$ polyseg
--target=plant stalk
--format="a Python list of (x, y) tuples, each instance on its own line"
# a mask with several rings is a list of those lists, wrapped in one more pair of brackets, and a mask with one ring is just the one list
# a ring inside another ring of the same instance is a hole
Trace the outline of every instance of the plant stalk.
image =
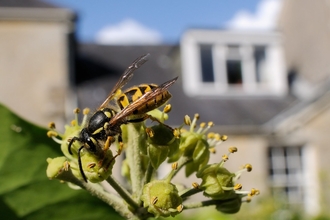
[(125, 188), (121, 187), (117, 181), (111, 176), (110, 175), (107, 179), (107, 181), (121, 197), (122, 198), (135, 210), (137, 210), (139, 207), (139, 205), (135, 202), (130, 194)]
[(125, 218), (130, 219), (138, 219), (137, 217), (133, 215), (133, 213), (129, 210), (127, 206), (122, 199), (117, 196), (117, 195), (104, 191), (102, 187), (98, 187), (100, 186), (98, 184), (86, 183), (82, 181), (81, 182), (81, 187), (89, 192), (93, 195), (100, 199), (116, 210), (119, 214)]
[(146, 143), (145, 141), (146, 139), (141, 131), (142, 127), (142, 123), (130, 123), (128, 124), (127, 125), (127, 133), (129, 134), (127, 138), (127, 146), (126, 153), (127, 159), (130, 169), (130, 174), (132, 186), (132, 193), (134, 198), (135, 196), (135, 200), (138, 204), (140, 203), (139, 199), (141, 191), (142, 191), (143, 183), (143, 179), (144, 175), (142, 161), (140, 153), (140, 147), (145, 147)]
[(146, 173), (145, 172), (144, 184), (146, 184), (150, 182), (154, 171), (154, 169), (150, 161), (149, 161)]
[(180, 157), (180, 158), (178, 162), (178, 166), (177, 169), (172, 169), (172, 170), (165, 179), (169, 182), (174, 178), (174, 177), (183, 167), (185, 165), (192, 160), (190, 159), (192, 158), (185, 157), (187, 156), (184, 156)]

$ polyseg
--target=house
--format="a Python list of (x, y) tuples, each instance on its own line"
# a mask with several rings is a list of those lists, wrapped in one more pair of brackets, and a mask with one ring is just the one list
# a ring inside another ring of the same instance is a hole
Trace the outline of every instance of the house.
[[(327, 134), (330, 127), (330, 104), (329, 60), (330, 54), (329, 19), (330, 9), (325, 1), (311, 2), (307, 0), (301, 0), (298, 5), (294, 0), (285, 0), (277, 31), (270, 32), (242, 32), (225, 30), (191, 29), (185, 32), (179, 45), (114, 46), (82, 43), (74, 46), (74, 33), (75, 15), (71, 11), (46, 4), (36, 0), (27, 0), (12, 8), (11, 1), (0, 0), (0, 36), (7, 41), (0, 40), (0, 55), (16, 62), (1, 63), (7, 75), (1, 74), (4, 78), (11, 73), (10, 80), (0, 81), (0, 101), (5, 103), (15, 111), (33, 121), (45, 124), (50, 120), (63, 120), (65, 116), (76, 105), (96, 109), (105, 98), (122, 73), (135, 58), (150, 52), (150, 60), (138, 69), (128, 86), (133, 86), (142, 83), (162, 83), (179, 75), (178, 81), (168, 89), (174, 95), (170, 102), (173, 106), (168, 123), (176, 127), (183, 122), (184, 115), (193, 115), (199, 112), (202, 121), (214, 121), (213, 131), (228, 135), (229, 139), (217, 149), (218, 154), (212, 157), (212, 162), (218, 162), (229, 146), (236, 145), (239, 151), (232, 155), (226, 166), (231, 171), (239, 170), (239, 165), (251, 163), (254, 170), (241, 178), (244, 189), (257, 188), (265, 195), (283, 195), (290, 205), (303, 207), (306, 212), (313, 215), (325, 210), (330, 204), (328, 186), (330, 182), (328, 166), (330, 136)], [(32, 107), (21, 109), (20, 103), (30, 103)], [(26, 53), (19, 50), (13, 45), (22, 45)], [(30, 13), (36, 8), (43, 8), (37, 13)], [(74, 90), (78, 96), (72, 95)]]

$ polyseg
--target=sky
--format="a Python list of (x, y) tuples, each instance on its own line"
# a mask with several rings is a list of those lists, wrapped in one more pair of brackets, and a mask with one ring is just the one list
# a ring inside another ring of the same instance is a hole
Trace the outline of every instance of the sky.
[(95, 1), (91, 0), (45, 0), (61, 7), (65, 7), (74, 11), (78, 14), (77, 35), (79, 41), (86, 42), (93, 42), (103, 44), (118, 44), (122, 45), (137, 44), (158, 44), (162, 43), (175, 44), (179, 43), (181, 35), (189, 28), (221, 28), (245, 30), (267, 30), (274, 29), (275, 22), (281, 5), (281, 0), (191, 0), (187, 1), (169, 0), (158, 1), (154, 0), (141, 0), (137, 1), (121, 0), (99, 0)]

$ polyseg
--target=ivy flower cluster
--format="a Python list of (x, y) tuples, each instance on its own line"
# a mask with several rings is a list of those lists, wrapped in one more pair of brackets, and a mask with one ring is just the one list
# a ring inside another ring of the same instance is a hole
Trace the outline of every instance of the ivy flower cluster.
[[(67, 182), (71, 188), (85, 189), (111, 206), (121, 215), (128, 219), (146, 219), (150, 217), (163, 217), (174, 216), (188, 209), (198, 208), (212, 205), (219, 211), (223, 213), (235, 213), (239, 211), (243, 202), (249, 202), (252, 197), (260, 193), (256, 188), (248, 191), (242, 191), (242, 185), (237, 181), (243, 172), (250, 172), (253, 166), (246, 164), (243, 168), (235, 172), (231, 172), (225, 168), (225, 162), (229, 159), (230, 155), (237, 152), (237, 147), (230, 147), (227, 154), (223, 155), (220, 161), (214, 164), (209, 163), (210, 155), (216, 152), (220, 144), (227, 140), (227, 136), (211, 132), (212, 122), (198, 124), (199, 115), (195, 114), (192, 119), (188, 116), (184, 117), (182, 125), (175, 129), (165, 123), (171, 109), (171, 105), (166, 105), (162, 111), (157, 109), (147, 113), (155, 122), (151, 123), (144, 121), (125, 124), (121, 125), (121, 141), (117, 136), (108, 138), (106, 142), (101, 142), (103, 154), (96, 154), (83, 148), (84, 144), (77, 141), (72, 143), (71, 150), (68, 146), (73, 137), (79, 137), (81, 130), (86, 127), (90, 114), (88, 109), (84, 109), (82, 121), (78, 121), (79, 109), (74, 110), (75, 118), (70, 125), (65, 125), (65, 132), (62, 134), (56, 131), (55, 124), (51, 123), (47, 135), (60, 144), (63, 156), (55, 158), (48, 158), (47, 176), (51, 179), (57, 179), (63, 182)], [(172, 179), (183, 169), (186, 176), (196, 175), (196, 182), (191, 183), (191, 187), (185, 188), (176, 184)], [(127, 189), (112, 176), (114, 163), (121, 163), (121, 174), (127, 181)], [(157, 171), (162, 164), (172, 167), (171, 171), (163, 178), (158, 178)], [(187, 201), (188, 198), (201, 192), (205, 197), (205, 201)], [(117, 193), (108, 192), (108, 185), (112, 186)], [(125, 156), (122, 160), (118, 160), (118, 155)], [(83, 179), (85, 174), (87, 182)]]

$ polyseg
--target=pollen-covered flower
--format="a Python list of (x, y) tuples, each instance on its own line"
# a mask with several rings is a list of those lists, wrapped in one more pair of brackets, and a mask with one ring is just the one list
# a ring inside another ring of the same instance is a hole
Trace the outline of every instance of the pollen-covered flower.
[(188, 176), (204, 167), (208, 162), (210, 157), (210, 153), (215, 150), (213, 149), (228, 138), (226, 136), (222, 136), (218, 134), (212, 133), (207, 133), (209, 129), (213, 126), (213, 122), (204, 123), (203, 121), (197, 129), (196, 126), (199, 117), (196, 113), (192, 121), (189, 116), (185, 116), (184, 123), (189, 126), (189, 130), (181, 130), (179, 150), (171, 155), (169, 162), (173, 162), (178, 160), (182, 156), (187, 158), (191, 161), (186, 164), (186, 176)]
[(76, 119), (72, 120), (70, 125), (65, 125), (65, 130), (63, 134), (61, 134), (55, 130), (55, 123), (51, 122), (49, 125), (50, 131), (48, 131), (47, 135), (53, 139), (53, 140), (61, 145), (61, 149), (64, 155), (71, 160), (75, 157), (76, 157), (78, 150), (81, 146), (78, 142), (74, 142), (71, 147), (73, 155), (70, 154), (68, 148), (68, 144), (73, 137), (75, 137), (79, 136), (80, 131), (84, 128), (87, 122), (87, 116), (89, 112), (89, 109), (84, 109), (83, 113), (84, 115), (83, 119), (81, 124), (79, 124), (78, 116), (80, 112), (78, 108), (74, 110), (75, 118)]
[(228, 171), (226, 168), (219, 166), (219, 164), (212, 164), (204, 167), (196, 174), (197, 177), (202, 179), (202, 182), (199, 187), (204, 190), (204, 192), (203, 190), (205, 196), (210, 197), (214, 199), (229, 199), (235, 196), (234, 186), (234, 182), (233, 177), (235, 177), (235, 174)]
[(153, 167), (157, 169), (161, 163), (165, 161), (167, 157), (169, 157), (178, 151), (180, 141), (175, 129), (174, 129), (169, 126), (164, 124), (164, 120), (168, 118), (167, 114), (171, 109), (171, 105), (166, 105), (162, 112), (156, 109), (151, 112), (157, 112), (158, 114), (154, 113), (152, 117), (160, 122), (156, 125), (149, 127), (145, 129), (147, 136), (147, 150), (146, 154), (147, 154)]
[(56, 178), (57, 178), (63, 173), (67, 171), (69, 171), (70, 166), (68, 162), (66, 157), (57, 157), (55, 158), (49, 158), (47, 159), (48, 165), (46, 172), (47, 177), (51, 179)]
[(224, 213), (235, 213), (239, 211), (242, 203), (242, 198), (247, 196), (251, 197), (251, 196), (259, 194), (259, 191), (254, 189), (251, 191), (241, 191), (242, 185), (236, 182), (244, 171), (250, 172), (252, 170), (252, 166), (250, 164), (246, 164), (242, 169), (234, 173), (232, 173), (224, 167), (224, 163), (229, 159), (229, 155), (237, 151), (237, 147), (230, 147), (228, 155), (223, 155), (221, 163), (207, 165), (200, 170), (196, 175), (197, 177), (202, 179), (202, 183), (198, 187), (202, 189), (205, 196), (217, 201), (216, 208), (220, 211)]

